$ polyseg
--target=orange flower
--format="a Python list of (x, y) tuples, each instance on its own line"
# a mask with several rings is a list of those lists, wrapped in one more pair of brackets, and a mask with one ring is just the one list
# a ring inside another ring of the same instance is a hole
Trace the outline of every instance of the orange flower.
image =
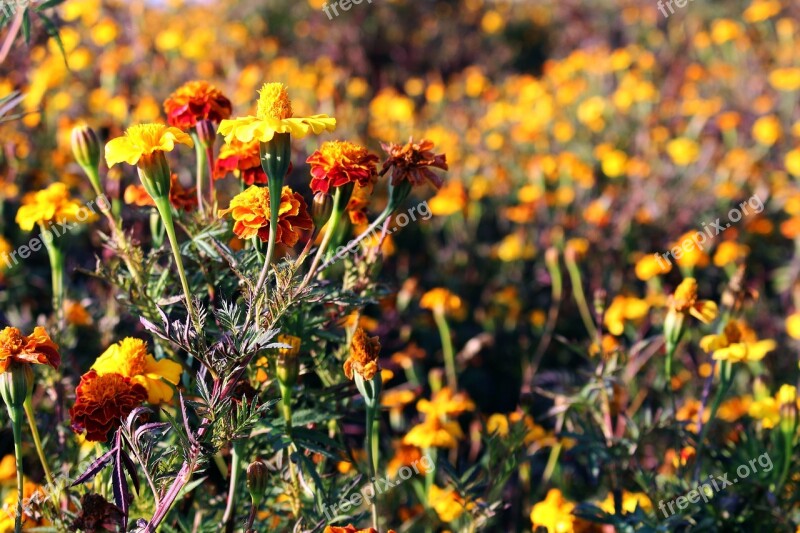
[[(169, 195), (171, 204), (177, 209), (181, 209), (187, 212), (192, 212), (197, 206), (196, 187), (186, 188), (182, 186), (176, 174), (171, 174), (171, 183)], [(136, 205), (140, 207), (149, 206), (155, 207), (155, 202), (142, 185), (129, 185), (124, 192), (124, 200), (126, 204)]]
[(190, 81), (178, 88), (163, 104), (169, 125), (186, 130), (195, 126), (198, 121), (205, 120), (217, 123), (230, 117), (232, 110), (231, 102), (214, 86), (204, 81)]
[[(269, 237), (270, 209), (270, 194), (268, 188), (253, 185), (233, 198), (228, 209), (219, 211), (218, 215), (223, 216), (230, 213), (235, 222), (233, 230), (236, 235), (243, 239), (247, 239), (257, 236), (263, 241), (267, 241)], [(290, 187), (284, 186), (282, 190), (277, 235), (277, 242), (292, 246), (296, 244), (299, 239), (301, 230), (307, 230), (313, 227), (312, 221), (307, 211), (307, 206), (301, 195), (292, 191)]]
[(215, 165), (214, 174), (214, 179), (222, 179), (229, 173), (238, 172), (238, 176), (246, 185), (267, 184), (267, 177), (261, 166), (260, 153), (260, 141), (254, 140), (244, 143), (234, 139), (229, 144), (225, 144), (221, 149)]
[(715, 302), (704, 300), (699, 300), (697, 292), (698, 287), (695, 278), (685, 278), (676, 289), (671, 298), (671, 309), (678, 313), (689, 314), (693, 316), (704, 323), (709, 323), (717, 316), (717, 306)]
[[(337, 526), (333, 526), (327, 525), (323, 532), (324, 533), (379, 533), (377, 530), (371, 527), (362, 529), (358, 529), (351, 524), (343, 527)], [(387, 533), (396, 533), (391, 528)]]
[(420, 303), (420, 307), (443, 314), (447, 313), (451, 314), (456, 313), (462, 308), (462, 301), (459, 296), (455, 295), (447, 289), (443, 288), (434, 288), (425, 293), (422, 297)]
[(431, 170), (431, 167), (447, 170), (446, 156), (442, 154), (436, 155), (432, 152), (433, 142), (424, 139), (417, 144), (411, 138), (406, 145), (388, 144), (382, 144), (383, 149), (390, 155), (382, 165), (381, 176), (391, 169), (392, 173), (391, 183), (395, 186), (402, 181), (407, 181), (414, 185), (421, 185), (428, 181), (437, 189), (443, 185), (443, 180)]
[(354, 189), (348, 203), (347, 208), (351, 223), (355, 225), (364, 225), (369, 223), (366, 212), (373, 190), (373, 186), (371, 183), (363, 187), (357, 184)]
[(128, 416), (133, 410), (144, 402), (148, 396), (147, 390), (142, 385), (132, 383), (130, 379), (119, 374), (113, 373), (100, 376), (95, 370), (91, 370), (82, 376), (76, 391), (76, 401), (70, 412), (72, 430), (79, 434), (86, 433), (85, 440), (97, 442), (105, 442), (110, 432), (118, 427), (121, 419)]
[(359, 374), (366, 380), (371, 380), (380, 369), (377, 361), (380, 350), (380, 343), (378, 337), (368, 337), (365, 331), (359, 327), (356, 331), (351, 342), (350, 349), (350, 355), (344, 364), (344, 371), (347, 377), (352, 380), (355, 372)]
[(45, 364), (57, 369), (60, 364), (61, 360), (57, 346), (42, 327), (36, 326), (30, 336), (24, 336), (19, 329), (12, 327), (7, 327), (0, 332), (0, 373), (6, 372), (13, 362), (22, 363)]
[(332, 187), (338, 187), (350, 183), (356, 183), (361, 187), (365, 187), (372, 183), (376, 177), (376, 164), (378, 160), (377, 156), (369, 153), (366, 148), (347, 141), (330, 141), (322, 144), (319, 150), (315, 151), (306, 161), (311, 167), (311, 189), (315, 192), (329, 193)]

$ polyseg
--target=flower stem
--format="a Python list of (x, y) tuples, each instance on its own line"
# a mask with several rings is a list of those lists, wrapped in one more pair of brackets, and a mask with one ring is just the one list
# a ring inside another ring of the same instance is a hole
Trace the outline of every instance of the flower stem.
[(33, 412), (31, 400), (30, 398), (26, 398), (23, 407), (28, 420), (37, 453), (43, 468), (47, 482), (51, 487), (55, 486), (54, 480), (45, 455)]
[[(64, 281), (63, 277), (64, 265), (64, 257), (60, 248), (55, 239), (43, 239), (48, 255), (51, 269), (52, 295), (52, 303), (58, 326), (59, 335), (65, 329), (64, 304)], [(42, 233), (46, 231), (44, 227), (41, 227)]]
[(190, 134), (194, 143), (196, 158), (196, 189), (198, 205), (198, 211), (202, 214), (204, 211), (203, 193), (206, 167), (206, 151), (196, 132), (192, 131)]
[(20, 409), (7, 406), (9, 416), (11, 420), (14, 443), (15, 456), (17, 475), (17, 484), (18, 498), (17, 511), (15, 517), (15, 533), (20, 533), (22, 529), (23, 501), (24, 495), (23, 490), (24, 486), (23, 465), (21, 423), (22, 413)]
[[(367, 449), (371, 473), (374, 482), (377, 483), (377, 476), (379, 457), (379, 439), (377, 419), (377, 404), (367, 404), (366, 415), (366, 419), (367, 423), (366, 427)], [(379, 530), (378, 498), (377, 493), (371, 501), (371, 505), (373, 525), (375, 529)], [(379, 375), (374, 379), (381, 379)]]
[(238, 440), (233, 443), (231, 453), (231, 465), (230, 472), (229, 489), (227, 497), (227, 505), (222, 520), (223, 526), (234, 521), (234, 516), (236, 497), (236, 493), (240, 470), (241, 470), (241, 452), (242, 442)]
[(318, 266), (324, 256), (331, 241), (338, 227), (344, 212), (344, 206), (342, 206), (342, 188), (338, 187), (334, 193), (333, 202), (333, 207), (331, 215), (326, 227), (326, 232), (309, 269), (308, 273), (301, 284), (300, 289), (304, 288), (308, 284), (315, 274)]
[(455, 366), (455, 357), (450, 330), (444, 311), (435, 311), (433, 315), (441, 338), (448, 385), (452, 391), (457, 390), (457, 376)]
[(200, 322), (195, 310), (192, 299), (182, 260), (175, 230), (171, 208), (168, 197), (156, 197), (154, 201), (164, 223), (164, 225), (171, 247), (185, 296), (187, 309), (198, 335), (201, 333)]

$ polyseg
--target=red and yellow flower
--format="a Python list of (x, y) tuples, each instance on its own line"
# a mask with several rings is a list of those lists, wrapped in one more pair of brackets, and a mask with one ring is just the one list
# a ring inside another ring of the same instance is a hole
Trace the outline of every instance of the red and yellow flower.
[[(217, 213), (220, 217), (230, 214), (234, 220), (234, 233), (242, 239), (247, 239), (257, 236), (263, 241), (267, 241), (269, 237), (270, 213), (270, 193), (268, 188), (254, 185), (232, 198), (229, 209), (221, 210)], [(277, 242), (293, 247), (298, 241), (302, 231), (311, 229), (313, 224), (305, 202), (301, 195), (292, 191), (290, 187), (284, 186), (282, 190), (277, 233)]]
[(215, 164), (214, 173), (214, 179), (221, 179), (230, 173), (235, 173), (246, 185), (267, 184), (267, 177), (261, 165), (260, 152), (260, 143), (256, 139), (245, 143), (234, 139), (229, 143), (224, 145), (221, 149)]
[(96, 370), (91, 370), (82, 376), (76, 391), (76, 402), (70, 410), (72, 430), (79, 434), (85, 434), (86, 440), (96, 442), (104, 442), (108, 439), (109, 433), (120, 425), (121, 419), (126, 417), (147, 399), (148, 393), (145, 387), (118, 373), (99, 375)]
[(217, 123), (230, 117), (232, 111), (231, 102), (219, 89), (205, 81), (190, 81), (181, 86), (164, 101), (164, 109), (167, 115), (168, 124), (186, 131), (195, 126), (198, 121), (205, 120)]
[(349, 183), (354, 183), (363, 188), (373, 183), (376, 177), (376, 164), (378, 160), (377, 156), (369, 153), (366, 148), (347, 141), (330, 141), (322, 144), (319, 150), (315, 151), (306, 161), (311, 167), (311, 189), (316, 192), (329, 193), (331, 188), (339, 187)]

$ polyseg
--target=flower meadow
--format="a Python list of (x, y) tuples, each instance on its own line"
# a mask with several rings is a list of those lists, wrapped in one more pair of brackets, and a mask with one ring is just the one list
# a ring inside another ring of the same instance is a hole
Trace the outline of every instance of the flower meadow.
[(0, 532), (320, 532), (324, 533), (800, 531), (798, 396), (800, 333), (800, 6), (788, 0), (711, 2), (435, 0), (337, 1), (41, 0), (0, 7)]

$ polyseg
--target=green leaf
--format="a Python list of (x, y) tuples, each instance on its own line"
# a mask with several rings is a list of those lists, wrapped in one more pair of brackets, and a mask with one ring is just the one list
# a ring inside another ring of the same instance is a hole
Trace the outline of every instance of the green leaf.
[(30, 12), (26, 9), (23, 16), (22, 27), (23, 33), (25, 41), (28, 46), (30, 43), (31, 29)]
[(46, 0), (46, 1), (38, 5), (35, 9), (36, 12), (40, 12), (46, 9), (52, 8), (61, 4), (66, 0)]
[(55, 40), (60, 51), (66, 67), (69, 71), (69, 66), (67, 62), (67, 58), (64, 46), (57, 27), (55, 23), (48, 17), (37, 10), (37, 15), (42, 22), (48, 35)]

